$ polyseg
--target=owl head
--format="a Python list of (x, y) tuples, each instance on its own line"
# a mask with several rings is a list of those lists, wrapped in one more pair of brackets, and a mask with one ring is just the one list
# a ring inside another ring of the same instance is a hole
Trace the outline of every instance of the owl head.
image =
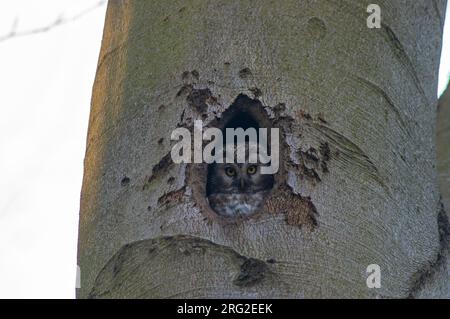
[[(207, 194), (221, 193), (232, 194), (239, 194), (237, 193), (249, 194), (269, 190), (273, 187), (274, 181), (273, 175), (261, 173), (261, 168), (265, 164), (260, 163), (255, 153), (252, 153), (258, 149), (250, 146), (253, 144), (245, 143), (245, 145), (238, 145), (233, 146), (234, 156), (235, 163), (212, 163), (209, 168), (208, 175), (208, 181)], [(240, 146), (242, 146), (245, 151), (245, 159), (243, 163), (237, 160), (238, 158), (238, 151)], [(223, 150), (224, 154), (224, 159), (226, 159), (226, 148)], [(255, 158), (255, 160), (248, 160), (251, 158)]]
[(274, 180), (273, 175), (265, 174), (261, 174), (260, 167), (261, 169), (261, 164), (257, 163), (214, 163), (210, 169), (208, 179), (208, 194), (219, 193), (226, 193), (230, 194), (245, 193), (250, 194), (262, 191), (270, 190), (273, 186)]

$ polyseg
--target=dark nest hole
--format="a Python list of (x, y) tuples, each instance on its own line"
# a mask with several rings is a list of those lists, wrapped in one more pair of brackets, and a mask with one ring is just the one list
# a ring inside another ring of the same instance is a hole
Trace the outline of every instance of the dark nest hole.
[[(262, 104), (259, 100), (250, 98), (246, 95), (240, 94), (226, 111), (222, 113), (220, 118), (217, 118), (206, 126), (218, 128), (222, 131), (224, 142), (226, 138), (225, 132), (226, 128), (241, 128), (245, 130), (249, 128), (255, 128), (257, 132), (261, 128), (268, 128), (267, 140), (269, 157), (271, 155), (270, 142), (270, 130), (272, 127), (272, 122)], [(189, 164), (189, 182), (192, 188), (195, 201), (201, 210), (209, 219), (218, 220), (226, 223), (235, 222), (235, 218), (224, 217), (216, 213), (210, 206), (208, 200), (208, 196), (211, 192), (211, 187), (208, 183), (213, 164), (201, 163), (203, 164)], [(279, 171), (273, 175), (270, 194), (266, 197), (270, 197), (284, 175), (283, 171), (282, 150), (280, 149), (280, 164)], [(264, 209), (260, 209), (260, 212), (252, 215), (253, 216), (262, 214)], [(280, 141), (280, 148), (283, 148), (283, 143)], [(260, 138), (258, 133), (257, 138), (260, 143)], [(280, 131), (280, 139), (283, 137)]]

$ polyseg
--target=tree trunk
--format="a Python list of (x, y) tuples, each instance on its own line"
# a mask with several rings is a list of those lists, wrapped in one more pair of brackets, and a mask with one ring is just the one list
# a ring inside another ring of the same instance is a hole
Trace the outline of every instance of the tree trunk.
[[(448, 280), (445, 267), (445, 238), (442, 229), (434, 143), (437, 75), (446, 0), (424, 1), (378, 1), (382, 11), (381, 29), (368, 29), (366, 22), (368, 1), (353, 0), (341, 1), (109, 1), (101, 51), (93, 93), (80, 212), (78, 262), (81, 269), (81, 285), (77, 297), (107, 298), (232, 297), (266, 298), (275, 297), (306, 298), (323, 297), (442, 297), (447, 295)], [(227, 221), (211, 211), (205, 198), (206, 168), (203, 164), (174, 164), (170, 156), (172, 131), (179, 126), (192, 130), (194, 120), (201, 119), (206, 126), (222, 126), (224, 117), (244, 111), (252, 112), (262, 125), (281, 128), (280, 171), (275, 175), (276, 183), (259, 214), (246, 220)], [(381, 288), (368, 288), (366, 268), (371, 264), (380, 265)]]
[[(440, 227), (445, 240), (444, 245), (447, 245), (447, 249), (448, 251), (448, 235), (450, 231), (450, 226), (448, 220), (450, 209), (450, 84), (439, 99), (437, 115), (437, 163), (439, 184), (442, 198), (442, 207), (440, 219), (441, 223)], [(450, 270), (450, 255), (447, 251), (447, 270)], [(447, 297), (450, 298), (450, 288)]]

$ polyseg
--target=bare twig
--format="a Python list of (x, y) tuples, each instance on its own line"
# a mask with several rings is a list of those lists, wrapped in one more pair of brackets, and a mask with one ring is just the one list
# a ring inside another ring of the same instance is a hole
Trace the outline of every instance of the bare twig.
[(107, 0), (101, 0), (91, 7), (88, 8), (71, 17), (66, 18), (62, 15), (60, 15), (56, 18), (54, 22), (53, 22), (48, 25), (33, 29), (21, 31), (17, 31), (18, 23), (19, 21), (17, 17), (15, 19), (11, 28), (11, 31), (7, 34), (0, 37), (0, 43), (13, 38), (32, 35), (49, 31), (55, 27), (59, 26), (75, 21), (98, 8), (106, 4)]

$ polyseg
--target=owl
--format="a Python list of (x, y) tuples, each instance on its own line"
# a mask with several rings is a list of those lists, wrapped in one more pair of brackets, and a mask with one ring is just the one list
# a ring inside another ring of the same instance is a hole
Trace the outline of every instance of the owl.
[(256, 213), (261, 207), (265, 197), (273, 187), (274, 181), (273, 175), (267, 174), (261, 174), (261, 168), (263, 165), (259, 163), (246, 163), (211, 163), (208, 171), (207, 192), (208, 200), (211, 208), (219, 215), (227, 218), (246, 217)]

